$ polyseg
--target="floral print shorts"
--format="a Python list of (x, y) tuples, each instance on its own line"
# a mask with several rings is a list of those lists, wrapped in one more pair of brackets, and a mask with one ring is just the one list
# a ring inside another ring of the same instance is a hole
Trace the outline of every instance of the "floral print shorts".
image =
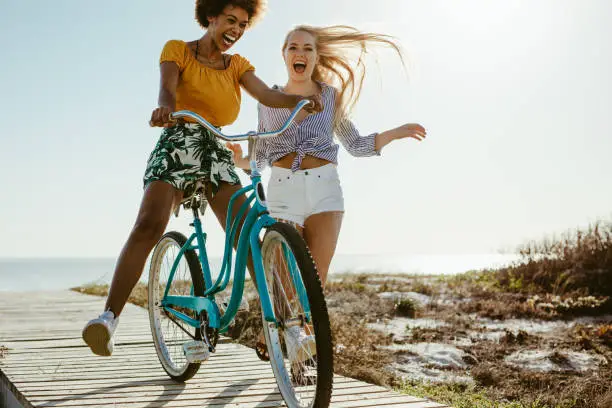
[(206, 128), (199, 124), (180, 122), (173, 126), (164, 129), (156, 146), (149, 157), (143, 181), (145, 186), (154, 181), (163, 181), (182, 191), (185, 197), (191, 196), (194, 192), (198, 181), (210, 181), (213, 190), (212, 195), (217, 192), (222, 181), (231, 184), (239, 184), (240, 180), (235, 171), (231, 152)]

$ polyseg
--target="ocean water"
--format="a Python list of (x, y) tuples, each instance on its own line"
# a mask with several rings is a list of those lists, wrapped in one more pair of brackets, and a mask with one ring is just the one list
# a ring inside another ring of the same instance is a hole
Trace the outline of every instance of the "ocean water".
[[(56, 258), (54, 259), (0, 259), (0, 291), (23, 291), (60, 290), (91, 283), (110, 283), (115, 263), (113, 258), (99, 258), (70, 259)], [(330, 275), (357, 273), (399, 274), (403, 273), (418, 274), (455, 274), (471, 270), (505, 266), (519, 259), (516, 255), (490, 254), (477, 254), (475, 255), (336, 255), (330, 269)], [(214, 276), (220, 268), (220, 258), (211, 258), (211, 268)], [(141, 280), (146, 281), (148, 266), (147, 264)]]

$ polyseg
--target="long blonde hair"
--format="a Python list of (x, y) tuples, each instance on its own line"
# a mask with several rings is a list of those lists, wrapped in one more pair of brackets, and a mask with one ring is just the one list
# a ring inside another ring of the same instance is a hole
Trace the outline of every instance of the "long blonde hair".
[[(289, 32), (285, 39), (282, 50), (285, 51), (290, 37), (293, 33), (301, 31), (308, 33), (315, 38), (315, 46), (319, 59), (312, 76), (313, 80), (327, 83), (338, 88), (334, 118), (334, 129), (341, 120), (349, 115), (360, 96), (366, 72), (364, 58), (370, 46), (375, 45), (387, 46), (396, 51), (404, 67), (404, 60), (400, 46), (393, 37), (376, 33), (362, 32), (352, 26), (338, 25), (326, 27), (317, 27), (306, 25), (299, 25)], [(351, 53), (357, 51), (358, 57), (353, 61)]]

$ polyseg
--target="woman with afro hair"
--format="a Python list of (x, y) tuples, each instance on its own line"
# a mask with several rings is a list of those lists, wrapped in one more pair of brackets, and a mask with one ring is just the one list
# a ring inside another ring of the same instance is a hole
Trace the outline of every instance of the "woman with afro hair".
[[(160, 59), (160, 84), (158, 107), (152, 111), (150, 125), (163, 127), (159, 141), (149, 157), (144, 177), (144, 193), (135, 223), (118, 258), (104, 311), (99, 317), (88, 322), (83, 330), (83, 339), (96, 355), (111, 356), (113, 349), (113, 336), (119, 316), (133, 288), (140, 278), (148, 255), (165, 230), (171, 214), (184, 198), (192, 195), (199, 181), (204, 182), (206, 198), (223, 228), (225, 223), (229, 198), (242, 187), (235, 171), (231, 152), (205, 127), (187, 120), (175, 122), (170, 119), (170, 113), (184, 109), (196, 112), (218, 128), (234, 122), (239, 112), (242, 88), (263, 105), (278, 108), (293, 108), (303, 99), (313, 99), (297, 95), (291, 95), (269, 87), (255, 74), (255, 69), (247, 59), (237, 54), (226, 53), (265, 12), (265, 0), (196, 0), (195, 18), (205, 31), (202, 37), (192, 41), (170, 40), (164, 45)], [(319, 99), (314, 95), (315, 104), (310, 110), (321, 110)], [(245, 198), (241, 197), (234, 208), (239, 209)]]

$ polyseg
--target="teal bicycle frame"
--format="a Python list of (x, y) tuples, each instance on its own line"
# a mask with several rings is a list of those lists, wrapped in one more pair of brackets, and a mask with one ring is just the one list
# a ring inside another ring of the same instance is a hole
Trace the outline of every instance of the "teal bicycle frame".
[[(199, 115), (188, 111), (179, 111), (172, 114), (172, 118), (190, 117), (209, 129), (221, 139), (234, 141), (249, 140), (249, 154), (251, 173), (251, 184), (234, 193), (229, 202), (226, 223), (226, 234), (223, 261), (219, 276), (213, 284), (206, 248), (206, 237), (197, 208), (192, 208), (194, 215), (193, 227), (195, 231), (180, 250), (173, 263), (164, 295), (160, 305), (167, 314), (195, 328), (201, 327), (202, 322), (174, 309), (178, 307), (195, 311), (197, 316), (206, 311), (208, 328), (218, 329), (220, 333), (226, 332), (237, 312), (243, 296), (246, 269), (249, 252), (251, 252), (259, 296), (265, 321), (274, 324), (278, 327), (279, 323), (275, 315), (269, 294), (264, 270), (259, 237), (262, 230), (277, 222), (268, 213), (261, 177), (253, 157), (258, 138), (275, 137), (287, 129), (297, 114), (310, 101), (302, 101), (297, 106), (283, 127), (277, 131), (264, 133), (250, 132), (244, 135), (230, 136), (223, 134)], [(193, 286), (190, 296), (173, 296), (168, 293), (179, 263), (187, 250), (197, 250), (203, 274), (206, 290), (203, 296), (193, 296)], [(284, 243), (283, 250), (289, 266), (289, 273), (304, 311), (306, 322), (310, 322), (310, 308), (305, 289), (295, 258)], [(222, 316), (215, 300), (215, 295), (226, 289), (231, 277), (233, 246), (240, 222), (246, 212), (246, 217), (239, 232), (236, 253), (234, 278), (230, 301)], [(237, 198), (248, 193), (246, 201), (241, 205), (236, 216), (231, 217)]]

